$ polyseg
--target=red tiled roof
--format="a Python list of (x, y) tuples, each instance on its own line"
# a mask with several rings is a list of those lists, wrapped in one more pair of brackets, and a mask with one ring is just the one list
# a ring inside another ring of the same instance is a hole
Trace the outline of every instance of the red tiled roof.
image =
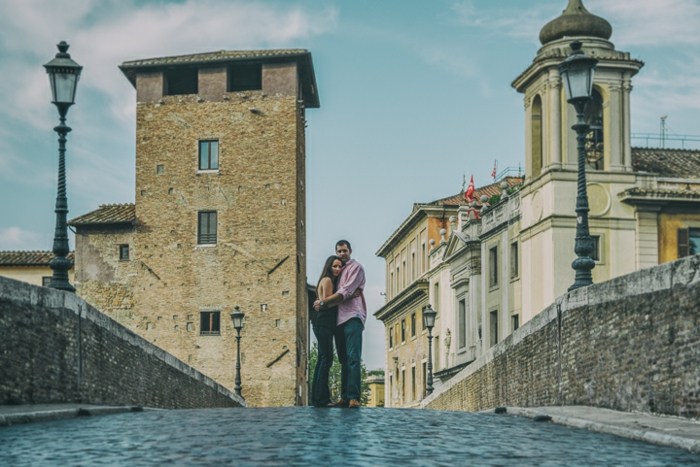
[[(412, 212), (390, 236), (378, 250), (375, 254), (381, 257), (396, 237), (400, 235), (416, 221), (419, 211), (426, 210), (435, 209), (435, 207), (443, 206), (451, 208), (457, 208), (461, 205), (467, 204), (462, 191), (454, 195), (427, 203), (414, 203)], [(504, 177), (503, 179), (475, 190), (474, 199), (477, 200), (477, 205), (480, 206), (480, 201), (481, 196), (485, 196), (490, 197), (501, 194), (501, 190), (500, 186), (503, 181), (506, 181), (510, 187), (517, 186), (523, 182), (523, 177)]]
[[(49, 262), (54, 256), (53, 251), (0, 251), (0, 266), (48, 266)], [(74, 252), (69, 252), (67, 259), (68, 258), (72, 263), (74, 260)]]
[(652, 148), (632, 148), (632, 166), (635, 171), (649, 172), (664, 177), (681, 178), (685, 179), (694, 178), (700, 178), (700, 150), (680, 149)]
[(98, 209), (73, 219), (67, 223), (72, 226), (87, 226), (104, 225), (125, 224), (134, 225), (136, 221), (135, 210), (135, 205), (130, 203), (128, 204), (113, 204), (101, 205)]
[[(476, 189), (474, 193), (473, 198), (480, 204), (481, 197), (485, 195), (489, 198), (493, 196), (500, 195), (502, 191), (500, 186), (503, 181), (506, 181), (510, 187), (517, 186), (523, 182), (523, 178), (519, 177), (504, 177), (502, 180)], [(457, 194), (425, 204), (431, 205), (448, 206), (458, 206), (466, 203), (463, 192), (456, 193)]]

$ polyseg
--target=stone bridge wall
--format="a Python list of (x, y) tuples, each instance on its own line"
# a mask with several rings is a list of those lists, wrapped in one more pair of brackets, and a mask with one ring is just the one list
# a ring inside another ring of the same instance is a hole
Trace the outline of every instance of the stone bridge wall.
[(0, 404), (21, 404), (79, 402), (92, 404), (131, 405), (165, 408), (228, 407), (246, 405), (240, 397), (132, 332), (97, 310), (74, 294), (28, 284), (10, 279), (0, 277)]
[(441, 386), (421, 404), (426, 408), (475, 411), (502, 406), (518, 406), (587, 405), (622, 410), (700, 417), (700, 276), (700, 256), (692, 256), (568, 293)]

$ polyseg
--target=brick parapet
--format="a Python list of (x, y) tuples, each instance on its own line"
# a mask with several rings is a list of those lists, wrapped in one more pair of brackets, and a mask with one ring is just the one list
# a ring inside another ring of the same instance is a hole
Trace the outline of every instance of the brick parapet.
[(242, 399), (221, 385), (116, 322), (73, 294), (28, 284), (0, 277), (0, 334), (4, 337), (0, 341), (0, 404), (24, 404), (78, 402), (91, 404), (134, 405), (165, 408), (232, 407), (246, 405)]
[(700, 358), (700, 336), (697, 332), (700, 316), (700, 256), (694, 256), (569, 292), (437, 389), (421, 404), (425, 408), (476, 411), (501, 406), (521, 406), (588, 405), (618, 410), (700, 417), (700, 370), (697, 363)]

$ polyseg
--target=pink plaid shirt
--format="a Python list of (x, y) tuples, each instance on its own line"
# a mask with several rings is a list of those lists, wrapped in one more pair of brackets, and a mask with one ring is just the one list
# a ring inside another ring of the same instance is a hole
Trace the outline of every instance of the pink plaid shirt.
[(349, 298), (354, 294), (357, 289), (364, 289), (365, 285), (365, 274), (362, 265), (351, 258), (345, 265), (341, 273), (338, 289), (335, 291), (343, 297), (343, 302), (338, 305), (338, 315), (337, 324), (340, 325), (353, 318), (360, 318), (363, 324), (366, 322), (367, 310), (364, 293), (354, 298)]

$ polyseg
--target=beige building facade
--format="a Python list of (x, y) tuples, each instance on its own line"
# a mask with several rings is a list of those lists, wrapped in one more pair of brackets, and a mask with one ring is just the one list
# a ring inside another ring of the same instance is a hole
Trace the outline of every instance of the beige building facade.
[(81, 296), (146, 338), (230, 389), (234, 389), (236, 354), (236, 334), (229, 314), (236, 305), (246, 314), (241, 340), (242, 394), (251, 406), (287, 406), (307, 403), (306, 369), (308, 342), (305, 234), (305, 109), (319, 106), (310, 52), (308, 50), (227, 51), (124, 62), (120, 68), (136, 90), (136, 170), (135, 203), (123, 205), (107, 205), (71, 221), (76, 230), (76, 288)]
[[(496, 197), (491, 193), (472, 204), (460, 203), (452, 226), (430, 252), (430, 265), (412, 286), (412, 301), (391, 295), (391, 279), (387, 285), (387, 304), (375, 314), (387, 328), (387, 406), (416, 406), (415, 399), (402, 397), (403, 368), (426, 358), (427, 338), (422, 336), (404, 350), (392, 347), (392, 330), (426, 302), (438, 312), (434, 333), (433, 354), (435, 385), (441, 385), (556, 300), (575, 282), (571, 265), (575, 257), (577, 157), (576, 136), (571, 127), (577, 120), (572, 106), (568, 105), (557, 66), (570, 54), (569, 44), (576, 39), (582, 42), (585, 53), (598, 59), (593, 86), (594, 93), (585, 114), (590, 127), (585, 147), (590, 233), (594, 243), (592, 276), (594, 284), (684, 256), (700, 253), (700, 151), (662, 148), (632, 148), (630, 127), (632, 79), (644, 64), (626, 52), (616, 50), (610, 39), (613, 29), (607, 21), (588, 12), (580, 0), (571, 0), (562, 14), (544, 26), (539, 34), (542, 45), (531, 65), (513, 81), (513, 87), (524, 96), (525, 138), (525, 176), (521, 179), (503, 180)], [(397, 253), (386, 245), (400, 245), (395, 232), (377, 254), (390, 261)], [(388, 274), (396, 269), (388, 266)]]
[[(0, 251), (0, 276), (6, 277), (35, 285), (44, 286), (48, 286), (53, 273), (49, 263), (54, 256), (51, 251)], [(68, 272), (68, 277), (71, 284), (74, 280), (74, 267), (71, 267)], [(67, 257), (73, 264), (74, 260), (74, 252), (69, 252)]]
[(368, 375), (365, 381), (369, 389), (369, 394), (366, 406), (371, 407), (385, 407), (385, 383), (383, 374), (379, 375)]
[(426, 396), (427, 360), (427, 347), (424, 342), (427, 331), (422, 324), (422, 308), (428, 304), (429, 286), (428, 273), (431, 269), (431, 250), (444, 239), (448, 228), (450, 215), (456, 213), (457, 201), (452, 197), (425, 204), (415, 204), (411, 214), (376, 253), (386, 259), (386, 304), (375, 313), (376, 317), (384, 323), (387, 353), (385, 373), (385, 403), (386, 407), (415, 406)]
[[(463, 235), (456, 233), (462, 224), (461, 218), (466, 223), (470, 216), (474, 218), (480, 215), (481, 205), (467, 206), (462, 192), (455, 195), (428, 203), (415, 204), (412, 212), (375, 254), (386, 259), (386, 304), (375, 313), (375, 317), (383, 322), (385, 327), (386, 362), (385, 375), (385, 403), (387, 407), (417, 407), (427, 394), (428, 378), (428, 331), (424, 325), (422, 311), (429, 303), (436, 311), (450, 306), (457, 290), (461, 299), (470, 300), (469, 310), (476, 310), (481, 296), (476, 289), (470, 291), (469, 279), (476, 270), (472, 260), (460, 255), (455, 261), (465, 263), (451, 268), (453, 258), (445, 262), (446, 253), (449, 258), (454, 250), (454, 239)], [(433, 371), (436, 375), (463, 363), (467, 356), (463, 347), (457, 359), (454, 319), (450, 314), (439, 312), (432, 333)], [(495, 183), (478, 189), (474, 197), (488, 199), (499, 194), (499, 184)], [(503, 182), (515, 187), (522, 179), (510, 177)], [(481, 318), (473, 316), (474, 323), (481, 322)], [(471, 339), (470, 345), (476, 346), (476, 339)], [(466, 273), (467, 281), (461, 279)]]

